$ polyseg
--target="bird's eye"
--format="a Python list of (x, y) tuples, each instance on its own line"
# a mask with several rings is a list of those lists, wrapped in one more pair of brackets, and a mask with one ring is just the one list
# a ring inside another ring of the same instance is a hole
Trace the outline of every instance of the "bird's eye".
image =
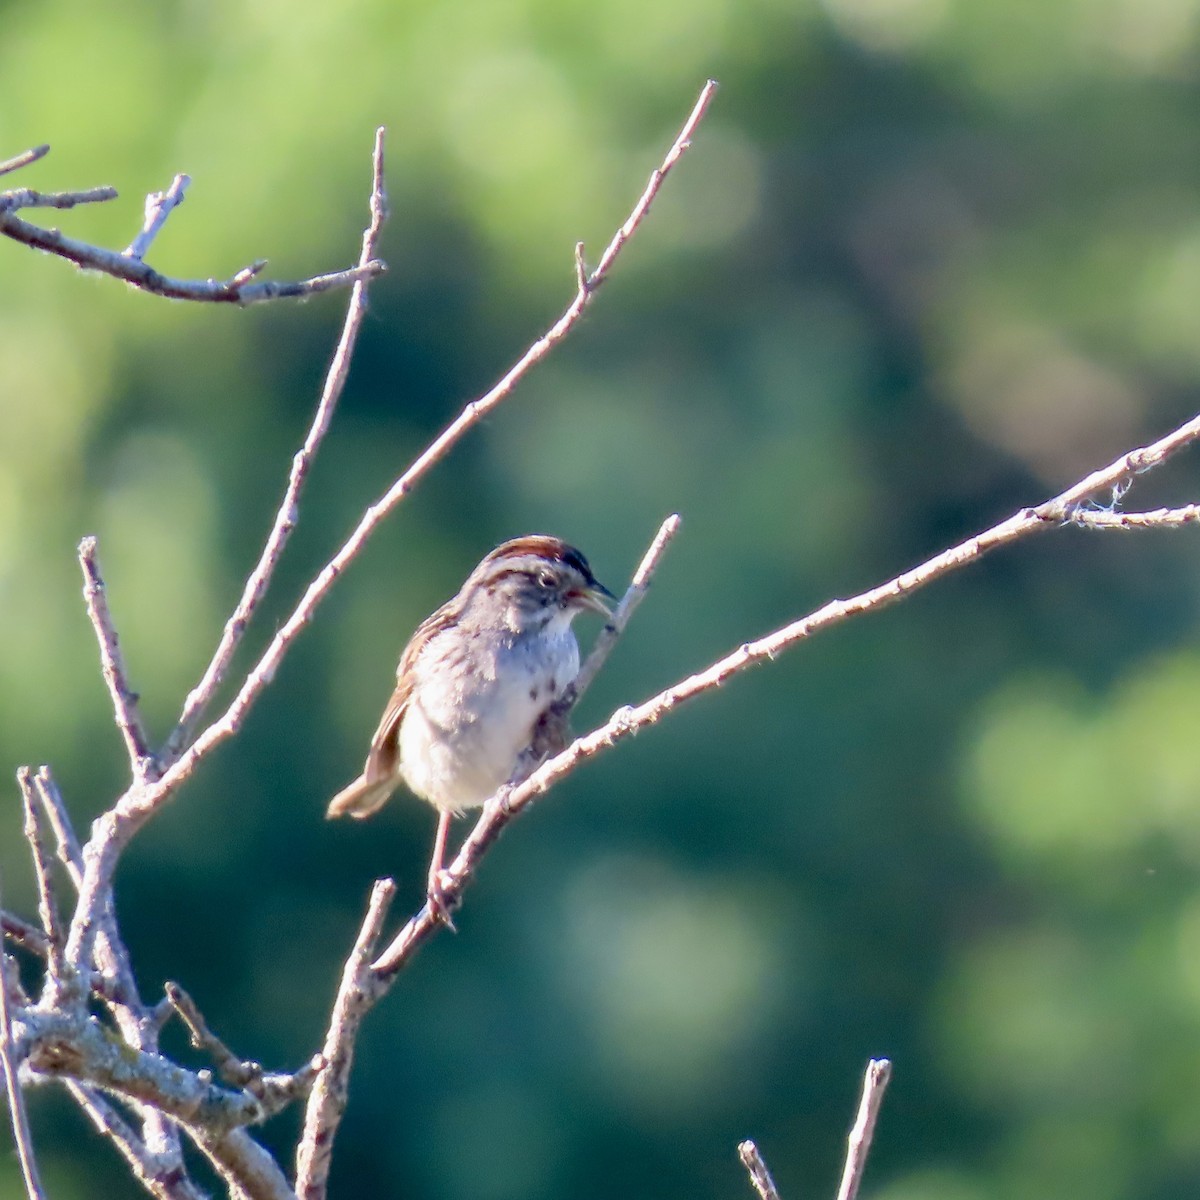
[(537, 582), (540, 587), (545, 590), (551, 590), (556, 586), (557, 580), (555, 574), (551, 571), (547, 569), (541, 571), (537, 576)]

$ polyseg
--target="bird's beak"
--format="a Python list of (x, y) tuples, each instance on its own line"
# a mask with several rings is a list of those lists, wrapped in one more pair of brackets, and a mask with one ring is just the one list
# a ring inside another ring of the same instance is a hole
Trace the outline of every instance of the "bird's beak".
[(611, 602), (615, 602), (617, 598), (602, 584), (593, 579), (586, 587), (575, 592), (573, 598), (578, 607), (588, 609), (606, 618), (612, 615)]

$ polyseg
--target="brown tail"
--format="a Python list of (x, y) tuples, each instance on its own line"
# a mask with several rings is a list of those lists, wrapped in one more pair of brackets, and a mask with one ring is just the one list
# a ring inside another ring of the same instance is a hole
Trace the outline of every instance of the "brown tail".
[(393, 779), (370, 781), (364, 776), (360, 776), (335, 796), (328, 805), (326, 816), (332, 818), (348, 815), (360, 819), (371, 815), (377, 811), (387, 802), (397, 785), (397, 781)]

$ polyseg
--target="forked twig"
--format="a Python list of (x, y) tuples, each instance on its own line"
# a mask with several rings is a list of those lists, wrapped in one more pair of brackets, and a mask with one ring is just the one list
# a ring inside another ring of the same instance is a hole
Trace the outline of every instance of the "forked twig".
[[(150, 293), (175, 299), (245, 305), (286, 297), (307, 297), (326, 290), (350, 286), (380, 273), (386, 268), (381, 261), (373, 260), (349, 269), (294, 282), (252, 281), (262, 270), (267, 260), (258, 260), (222, 282), (214, 279), (189, 280), (167, 277), (152, 268), (142, 260), (172, 210), (180, 203), (189, 180), (186, 175), (177, 175), (167, 193), (153, 193), (147, 199), (143, 230), (123, 252), (105, 249), (67, 236), (57, 229), (47, 229), (16, 216), (19, 209), (33, 207), (70, 208), (80, 204), (114, 200), (119, 193), (112, 187), (44, 194), (30, 190), (0, 192), (0, 233), (25, 245), (59, 256), (85, 269), (103, 272)], [(44, 144), (0, 163), (0, 176), (19, 169), (45, 156), (51, 147)]]

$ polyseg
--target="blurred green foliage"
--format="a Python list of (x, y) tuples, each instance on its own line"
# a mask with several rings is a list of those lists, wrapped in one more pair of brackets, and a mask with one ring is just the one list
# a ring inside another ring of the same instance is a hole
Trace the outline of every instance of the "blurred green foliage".
[[(314, 1051), (372, 878), (391, 873), (416, 904), (433, 814), (399, 802), (368, 828), (325, 825), (323, 803), (358, 767), (405, 637), (496, 541), (535, 529), (569, 537), (617, 589), (667, 511), (687, 521), (652, 596), (576, 720), (584, 726), (823, 600), (867, 586), (1061, 485), (1193, 411), (1200, 382), (1200, 4), (1195, 0), (667, 0), (108, 4), (3, 5), (0, 157), (48, 140), (55, 152), (16, 181), (46, 190), (116, 183), (120, 201), (53, 216), (72, 235), (122, 247), (138, 227), (142, 196), (185, 169), (195, 182), (150, 257), (166, 273), (225, 276), (262, 255), (281, 278), (350, 263), (364, 219), (373, 126), (387, 124), (392, 224), (350, 385), (305, 497), (300, 528), (244, 658), (248, 662), (358, 515), (466, 401), (487, 387), (567, 302), (576, 239), (598, 254), (710, 74), (724, 86), (694, 148), (576, 335), (405, 504), (335, 591), (234, 744), (220, 751), (126, 855), (118, 887), (125, 928), (146, 993), (178, 978), (238, 1051), (286, 1067)], [(863, 1063), (875, 1053), (896, 1059), (866, 1188), (878, 1200), (1194, 1197), (1200, 1189), (1200, 764), (1193, 732), (1200, 695), (1195, 534), (1061, 534), (1007, 552), (888, 611), (816, 639), (580, 771), (502, 842), (450, 936), (425, 951), (366, 1027), (335, 1165), (334, 1195), (509, 1198), (748, 1195), (734, 1144), (757, 1137), (786, 1196), (831, 1195)], [(131, 672), (162, 734), (203, 665), (266, 530), (341, 322), (343, 297), (236, 311), (162, 302), (7, 243), (0, 245), (3, 393), (0, 450), (0, 763), (51, 762), (82, 830), (122, 786), (123, 767), (81, 602), (74, 545), (95, 532)], [(49, 1088), (31, 1100), (43, 1167), (55, 1198), (139, 1195), (112, 1155)], [(0, 831), (5, 902), (34, 907), (14, 786)], [(1200, 498), (1194, 455), (1138, 488), (1138, 503)], [(21, 1194), (14, 1159), (0, 1159), (0, 1198)], [(296, 1132), (286, 1117), (265, 1132), (281, 1148)]]

